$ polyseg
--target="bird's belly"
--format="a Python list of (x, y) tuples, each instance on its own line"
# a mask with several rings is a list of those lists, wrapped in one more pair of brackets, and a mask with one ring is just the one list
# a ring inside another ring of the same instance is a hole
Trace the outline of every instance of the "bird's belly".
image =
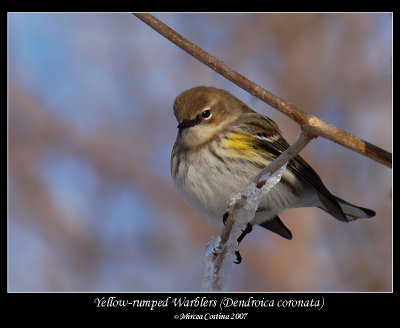
[[(260, 168), (253, 166), (247, 166), (245, 171), (243, 163), (234, 161), (229, 163), (229, 170), (225, 164), (217, 159), (205, 161), (198, 161), (193, 165), (188, 165), (187, 161), (180, 163), (175, 176), (175, 182), (178, 190), (187, 203), (202, 217), (210, 220), (214, 222), (222, 222), (222, 218), (227, 209), (227, 202), (233, 193), (238, 191), (243, 188), (250, 182), (251, 178), (259, 172)], [(287, 169), (282, 177), (281, 181), (263, 197), (259, 207), (262, 211), (262, 215), (257, 215), (256, 220), (252, 223), (260, 223), (273, 217), (287, 208), (294, 207), (300, 198), (304, 193), (304, 189), (297, 184), (294, 188), (295, 176)]]

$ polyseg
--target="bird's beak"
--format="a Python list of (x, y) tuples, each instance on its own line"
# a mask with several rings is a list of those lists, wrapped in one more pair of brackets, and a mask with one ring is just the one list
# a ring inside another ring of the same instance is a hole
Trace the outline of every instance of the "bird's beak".
[(200, 120), (196, 118), (192, 120), (184, 119), (178, 124), (177, 128), (181, 131), (187, 128), (193, 127), (194, 126), (200, 123)]

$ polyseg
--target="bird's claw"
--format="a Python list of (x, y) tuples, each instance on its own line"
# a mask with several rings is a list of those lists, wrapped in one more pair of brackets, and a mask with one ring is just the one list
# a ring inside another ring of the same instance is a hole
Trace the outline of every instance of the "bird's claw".
[(225, 212), (223, 216), (223, 222), (224, 226), (226, 226), (226, 222), (229, 216), (229, 213), (227, 212)]
[(239, 251), (235, 251), (236, 259), (237, 260), (233, 262), (236, 264), (240, 264), (242, 262), (242, 258)]

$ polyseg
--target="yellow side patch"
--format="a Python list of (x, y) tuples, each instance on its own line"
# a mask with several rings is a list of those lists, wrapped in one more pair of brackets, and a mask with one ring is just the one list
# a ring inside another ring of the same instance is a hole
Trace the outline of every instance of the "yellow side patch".
[(243, 157), (249, 160), (257, 163), (263, 166), (265, 165), (265, 159), (262, 155), (262, 149), (258, 147), (255, 142), (254, 138), (249, 135), (236, 133), (232, 132), (234, 133), (229, 134), (227, 139), (225, 139), (222, 145), (226, 150), (232, 157)]

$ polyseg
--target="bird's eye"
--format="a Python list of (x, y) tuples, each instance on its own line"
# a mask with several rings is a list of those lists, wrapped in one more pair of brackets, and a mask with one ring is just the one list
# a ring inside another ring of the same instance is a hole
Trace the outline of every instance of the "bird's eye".
[(211, 117), (211, 111), (208, 109), (204, 110), (201, 114), (201, 116), (205, 119), (207, 119)]

